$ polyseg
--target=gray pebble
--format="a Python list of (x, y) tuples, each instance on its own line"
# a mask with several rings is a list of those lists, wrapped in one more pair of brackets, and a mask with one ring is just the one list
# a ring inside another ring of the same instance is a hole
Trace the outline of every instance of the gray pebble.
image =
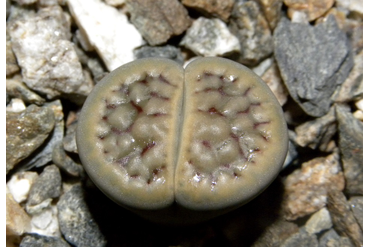
[(60, 172), (57, 166), (54, 165), (50, 165), (45, 167), (43, 171), (32, 186), (30, 190), (30, 193), (28, 198), (27, 205), (32, 206), (39, 204), (45, 200), (49, 198), (56, 198), (60, 196), (61, 190), (62, 180)]
[(106, 245), (106, 241), (104, 237), (100, 231), (98, 226), (92, 217), (92, 216), (84, 199), (84, 195), (82, 187), (79, 185), (74, 185), (71, 189), (62, 196), (61, 197), (57, 205), (58, 211), (58, 217), (61, 231), (66, 240), (71, 244), (75, 246), (82, 247), (98, 247)]
[(335, 91), (344, 81), (347, 77), (353, 65), (353, 60), (350, 45), (345, 34), (339, 28), (333, 16), (329, 16), (325, 22), (321, 23), (314, 27), (300, 23), (291, 23), (288, 19), (282, 18), (279, 23), (274, 32), (275, 57), (277, 61), (282, 77), (292, 97), (308, 115), (317, 117), (325, 115), (329, 110), (332, 103), (331, 97)]
[(361, 122), (352, 115), (349, 108), (343, 105), (336, 105), (336, 113), (338, 121), (339, 135), (339, 145), (346, 183), (346, 192), (352, 195), (361, 194), (363, 193), (363, 123)]
[(273, 52), (273, 41), (270, 29), (262, 11), (261, 11), (257, 2), (253, 1), (239, 1), (235, 3), (230, 20), (230, 30), (237, 36), (240, 41), (241, 49), (241, 54), (239, 58), (240, 62), (249, 66), (257, 65), (261, 61)]
[(83, 175), (84, 170), (82, 166), (83, 165), (78, 164), (71, 159), (66, 153), (63, 147), (63, 146), (62, 142), (58, 142), (55, 146), (53, 150), (52, 157), (54, 163), (60, 168), (64, 171), (71, 175), (76, 177), (79, 176)]

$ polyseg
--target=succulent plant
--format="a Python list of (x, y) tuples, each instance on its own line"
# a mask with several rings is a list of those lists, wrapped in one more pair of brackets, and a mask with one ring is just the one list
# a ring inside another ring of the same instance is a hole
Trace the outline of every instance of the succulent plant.
[(113, 71), (97, 84), (85, 102), (80, 116), (77, 133), (77, 142), (79, 154), (85, 169), (92, 180), (106, 195), (119, 204), (149, 219), (166, 223), (187, 222), (195, 222), (208, 219), (243, 205), (261, 193), (275, 178), (279, 172), (286, 156), (288, 144), (287, 130), (281, 107), (273, 94), (265, 83), (249, 69), (238, 63), (222, 58), (199, 58), (191, 62), (185, 69), (171, 60), (159, 58), (144, 58), (124, 65)]

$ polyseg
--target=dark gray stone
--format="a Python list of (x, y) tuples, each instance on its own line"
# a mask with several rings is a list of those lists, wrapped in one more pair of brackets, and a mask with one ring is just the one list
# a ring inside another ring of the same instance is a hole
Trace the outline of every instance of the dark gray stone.
[(32, 186), (30, 192), (27, 202), (27, 206), (33, 206), (39, 204), (45, 200), (49, 198), (56, 198), (60, 196), (61, 192), (62, 178), (59, 170), (57, 166), (54, 165), (50, 165), (45, 167), (43, 171)]
[(25, 159), (20, 166), (25, 170), (31, 169), (33, 167), (41, 167), (52, 161), (52, 152), (56, 143), (58, 143), (63, 140), (64, 132), (64, 116), (62, 106), (60, 100), (56, 100), (45, 104), (46, 106), (54, 111), (55, 120), (56, 120), (54, 129), (50, 135), (47, 142), (42, 145), (39, 149), (37, 153), (32, 154), (29, 158)]
[(257, 64), (273, 52), (273, 40), (269, 26), (269, 25), (264, 16), (257, 3), (253, 1), (240, 1), (235, 3), (230, 20), (230, 29), (239, 39), (241, 47), (241, 54), (238, 59), (241, 63), (252, 66)]
[(71, 246), (62, 239), (58, 237), (45, 236), (36, 234), (27, 234), (22, 240), (19, 246), (22, 247), (41, 247), (39, 246), (46, 247), (69, 247)]
[(311, 235), (309, 234), (302, 228), (300, 231), (290, 236), (284, 243), (279, 246), (282, 247), (295, 247), (299, 246), (310, 247), (318, 247), (318, 242), (317, 238), (315, 234)]
[(84, 247), (92, 247), (90, 246), (98, 247), (106, 245), (106, 241), (104, 237), (100, 231), (98, 226), (92, 216), (84, 199), (84, 193), (81, 185), (74, 185), (71, 189), (61, 196), (59, 201), (57, 204), (60, 229), (65, 239), (71, 244), (75, 246)]
[(277, 61), (282, 77), (292, 97), (301, 107), (307, 114), (316, 117), (323, 116), (328, 112), (332, 103), (331, 97), (335, 91), (344, 81), (347, 77), (353, 65), (353, 58), (350, 45), (345, 34), (339, 28), (333, 16), (329, 16), (325, 22), (321, 23), (314, 27), (309, 25), (298, 23), (292, 23), (285, 18), (281, 19), (274, 32), (275, 57)]
[(178, 0), (164, 0), (160, 1), (152, 0), (128, 0), (126, 2), (130, 16), (130, 20), (148, 43), (153, 46), (165, 43), (170, 37), (183, 33), (191, 23), (191, 20), (184, 6)]
[(34, 105), (29, 105), (24, 112), (7, 112), (6, 115), (6, 174), (17, 164), (22, 160), (26, 158), (38, 148), (42, 145), (54, 127), (55, 121), (53, 111), (47, 107), (38, 107)]
[(346, 192), (352, 195), (363, 194), (363, 123), (354, 117), (351, 113), (349, 107), (342, 105), (336, 105), (336, 113), (338, 122), (339, 136), (339, 147), (341, 154), (341, 159), (343, 164), (344, 174), (346, 181)]
[(334, 228), (340, 236), (345, 236), (351, 239), (355, 246), (363, 246), (363, 232), (356, 219), (344, 194), (340, 191), (332, 191), (328, 194), (327, 207), (331, 216)]
[(158, 57), (167, 58), (175, 61), (182, 65), (184, 63), (184, 59), (183, 57), (180, 49), (176, 47), (169, 45), (165, 45), (167, 46), (158, 47), (144, 46), (134, 51), (135, 56), (137, 59), (149, 57)]
[(55, 164), (64, 171), (73, 176), (83, 176), (84, 170), (82, 166), (83, 165), (78, 164), (71, 159), (66, 153), (63, 147), (63, 146), (62, 142), (58, 142), (54, 147), (52, 155), (52, 159)]

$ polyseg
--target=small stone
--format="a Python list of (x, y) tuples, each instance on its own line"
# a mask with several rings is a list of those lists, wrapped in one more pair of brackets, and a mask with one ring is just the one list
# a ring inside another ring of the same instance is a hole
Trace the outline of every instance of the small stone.
[(127, 0), (127, 5), (130, 16), (130, 20), (140, 32), (144, 38), (151, 46), (163, 44), (170, 38), (173, 36), (182, 34), (187, 29), (191, 23), (191, 19), (188, 15), (187, 11), (179, 1), (175, 0), (164, 0), (160, 1), (152, 0)]
[(13, 50), (17, 58), (18, 63), (22, 69), (23, 80), (29, 88), (47, 95), (49, 99), (65, 94), (84, 95), (86, 97), (93, 87), (88, 87), (85, 83), (81, 65), (75, 52), (73, 43), (69, 41), (71, 37), (70, 32), (70, 21), (67, 17), (67, 13), (63, 12), (62, 8), (58, 5), (54, 6), (41, 8), (34, 17), (28, 18), (21, 16), (10, 21), (8, 27), (13, 46)]
[(349, 12), (356, 12), (361, 14), (362, 16), (363, 12), (363, 1), (361, 0), (336, 0), (336, 5), (339, 9), (340, 8), (347, 10)]
[(266, 82), (266, 83), (274, 94), (282, 107), (287, 101), (289, 93), (288, 92), (281, 77), (279, 70), (276, 63), (275, 63), (269, 68), (268, 68), (266, 72), (262, 75), (261, 79)]
[(339, 234), (345, 236), (349, 237), (356, 246), (363, 246), (363, 234), (361, 228), (357, 222), (355, 217), (344, 195), (341, 191), (334, 190), (328, 194), (328, 198), (327, 207), (330, 213), (333, 223), (334, 227)]
[(35, 182), (31, 188), (29, 197), (27, 202), (27, 206), (33, 206), (40, 203), (49, 198), (55, 198), (60, 197), (62, 180), (60, 172), (57, 166), (53, 165), (50, 165), (45, 167), (43, 171)]
[(8, 104), (7, 103), (6, 110), (7, 112), (18, 113), (22, 112), (26, 110), (26, 106), (22, 99), (16, 98), (12, 98)]
[(279, 221), (275, 222), (266, 228), (263, 232), (258, 238), (251, 246), (252, 247), (265, 247), (268, 242), (268, 246), (281, 246), (282, 243), (288, 238), (299, 231), (299, 229), (297, 225), (291, 222), (288, 222), (284, 220), (277, 220)]
[(191, 0), (182, 0), (182, 4), (183, 4), (187, 7), (192, 8), (206, 15), (211, 16), (222, 19), (223, 21), (227, 21), (232, 11), (235, 0), (195, 0), (197, 1)]
[(31, 186), (33, 185), (36, 180), (38, 176), (37, 172), (26, 171), (22, 171), (17, 173), (13, 175), (9, 181), (7, 182), (7, 186), (15, 201), (18, 203), (24, 202), (28, 197)]
[(363, 123), (356, 119), (351, 113), (348, 107), (341, 105), (336, 105), (336, 113), (338, 121), (339, 137), (339, 147), (341, 154), (341, 159), (343, 164), (344, 174), (346, 181), (346, 186), (345, 190), (348, 194), (352, 195), (356, 195), (363, 194)]
[(240, 45), (238, 40), (235, 36), (231, 34), (227, 27), (225, 23), (218, 19), (209, 19), (201, 17), (194, 21), (191, 27), (187, 30), (186, 34), (182, 40), (180, 44), (184, 46), (192, 51), (198, 55), (207, 56), (221, 56), (240, 51)]
[(62, 195), (57, 204), (58, 210), (58, 215), (60, 226), (61, 231), (65, 239), (71, 244), (75, 246), (93, 246), (98, 247), (106, 245), (106, 241), (104, 237), (100, 231), (98, 226), (92, 217), (84, 198), (83, 188), (79, 185), (74, 185), (69, 191)]
[(331, 219), (330, 214), (326, 207), (324, 207), (310, 217), (306, 223), (305, 226), (306, 231), (310, 234), (314, 234), (319, 233), (332, 227), (332, 223)]
[(319, 210), (325, 206), (328, 193), (333, 190), (343, 190), (344, 186), (344, 180), (339, 161), (339, 156), (336, 152), (326, 157), (319, 157), (307, 162), (303, 163), (301, 168), (296, 170), (288, 176), (284, 182), (285, 191), (283, 197), (283, 208), (284, 217), (288, 220), (293, 220), (310, 214)]
[(46, 101), (38, 95), (32, 91), (22, 82), (20, 78), (14, 78), (12, 79), (6, 79), (6, 92), (10, 97), (15, 98), (20, 98), (25, 102), (31, 104), (41, 105)]
[(77, 177), (79, 176), (83, 176), (84, 172), (82, 165), (78, 164), (71, 159), (66, 153), (63, 147), (63, 146), (62, 142), (58, 142), (54, 147), (52, 155), (52, 159), (55, 164), (61, 169), (66, 172), (70, 175)]
[(184, 58), (182, 54), (180, 49), (176, 47), (169, 45), (165, 45), (167, 46), (158, 47), (144, 46), (134, 51), (136, 59), (144, 58), (149, 57), (158, 57), (167, 58), (175, 61), (182, 65), (183, 65), (184, 61)]
[(257, 65), (249, 68), (259, 76), (262, 77), (263, 74), (270, 68), (271, 68), (274, 62), (274, 59), (271, 57), (265, 59)]
[(18, 65), (14, 54), (12, 49), (12, 45), (11, 41), (6, 40), (6, 75), (9, 76), (13, 74), (14, 74), (20, 70), (19, 66)]
[(319, 117), (325, 115), (329, 110), (332, 103), (331, 97), (337, 88), (344, 82), (353, 66), (353, 60), (350, 46), (345, 34), (339, 29), (333, 16), (329, 16), (326, 22), (319, 24), (314, 27), (308, 25), (290, 22), (286, 19), (282, 18), (274, 32), (275, 56), (284, 82), (292, 97), (309, 116)]
[(315, 120), (305, 122), (295, 128), (296, 135), (295, 141), (299, 146), (304, 147), (308, 147), (312, 149), (319, 149), (320, 151), (327, 152), (330, 143), (337, 130), (337, 126), (335, 113), (335, 109), (336, 108), (332, 107), (329, 112), (325, 115), (319, 118), (313, 119)]
[(363, 99), (361, 99), (357, 101), (356, 100), (355, 105), (357, 108), (358, 109), (362, 111), (363, 111), (364, 107), (363, 109), (364, 104)]
[(6, 237), (8, 242), (8, 238), (11, 239), (11, 242), (17, 242), (22, 234), (30, 230), (30, 218), (20, 205), (16, 202), (7, 188), (6, 195)]
[(87, 3), (83, 0), (67, 0), (68, 7), (82, 34), (86, 36), (85, 38), (101, 57), (109, 71), (111, 71), (123, 64), (133, 61), (134, 57), (133, 50), (137, 47), (141, 46), (144, 42), (140, 34), (132, 24), (130, 24), (126, 16), (115, 8), (104, 3), (99, 0), (92, 0)]
[(273, 51), (273, 41), (270, 29), (266, 20), (257, 3), (253, 1), (244, 2), (240, 1), (235, 3), (229, 25), (231, 30), (239, 39), (241, 47), (241, 54), (239, 58), (240, 62), (250, 66), (256, 65), (265, 58), (269, 56)]
[(363, 93), (363, 53), (362, 51), (354, 57), (354, 65), (350, 73), (347, 78), (343, 83), (338, 89), (332, 97), (333, 101), (338, 102), (349, 102), (354, 100), (354, 99), (362, 97)]
[(291, 20), (292, 23), (299, 23), (307, 25), (309, 25), (309, 23), (308, 16), (303, 12), (296, 11), (292, 13)]
[(358, 119), (359, 121), (363, 121), (363, 111), (359, 110), (356, 110), (353, 114), (354, 118)]
[(39, 246), (46, 247), (70, 247), (70, 245), (63, 240), (63, 239), (59, 237), (55, 237), (45, 236), (37, 234), (26, 234), (19, 246), (20, 247), (41, 247)]
[(22, 161), (20, 165), (23, 169), (28, 170), (34, 167), (41, 167), (52, 161), (52, 151), (56, 143), (62, 141), (64, 134), (64, 117), (62, 105), (60, 100), (56, 100), (51, 102), (45, 103), (44, 106), (50, 108), (54, 112), (55, 120), (55, 126), (48, 139), (47, 143), (44, 143), (38, 150), (38, 152), (36, 152), (31, 155), (26, 159)]
[(358, 223), (361, 227), (363, 230), (363, 197), (361, 196), (354, 196), (349, 199), (349, 201), (350, 207)]
[(76, 137), (77, 121), (75, 121), (68, 125), (66, 134), (63, 139), (63, 147), (66, 151), (74, 153), (78, 153), (76, 141)]
[(281, 12), (283, 1), (284, 0), (257, 0), (261, 7), (267, 21), (271, 30), (274, 30), (276, 26), (280, 19), (282, 11)]
[(6, 173), (8, 173), (14, 166), (27, 157), (40, 146), (47, 138), (54, 127), (55, 121), (53, 112), (47, 107), (38, 107), (34, 105), (29, 105), (25, 111), (17, 113), (7, 112), (6, 115)]
[(300, 229), (300, 231), (290, 236), (285, 242), (280, 245), (280, 247), (295, 247), (299, 246), (310, 247), (318, 247), (318, 241), (316, 235), (307, 233), (304, 229)]
[(318, 18), (327, 12), (333, 5), (335, 1), (336, 0), (284, 0), (285, 5), (288, 7), (288, 14), (289, 18), (293, 18), (292, 17), (295, 12), (299, 12), (307, 16), (308, 20), (308, 21), (312, 21)]
[(33, 207), (32, 215), (31, 222), (31, 232), (46, 236), (61, 237), (61, 233), (59, 228), (59, 224), (56, 205), (49, 204), (48, 206), (42, 208), (38, 208), (36, 211), (37, 206)]

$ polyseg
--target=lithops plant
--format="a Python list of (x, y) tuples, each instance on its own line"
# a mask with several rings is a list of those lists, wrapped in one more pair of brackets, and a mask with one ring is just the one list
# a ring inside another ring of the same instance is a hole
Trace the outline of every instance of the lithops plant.
[(279, 172), (286, 156), (288, 144), (287, 130), (281, 107), (273, 94), (265, 83), (249, 69), (235, 62), (221, 58), (199, 58), (190, 63), (185, 69), (173, 61), (159, 58), (145, 58), (126, 64), (113, 71), (98, 83), (85, 102), (79, 120), (77, 135), (77, 142), (80, 158), (89, 176), (106, 195), (119, 204), (150, 219), (169, 223), (180, 222), (194, 222), (210, 218), (245, 204), (259, 194), (272, 182)]

